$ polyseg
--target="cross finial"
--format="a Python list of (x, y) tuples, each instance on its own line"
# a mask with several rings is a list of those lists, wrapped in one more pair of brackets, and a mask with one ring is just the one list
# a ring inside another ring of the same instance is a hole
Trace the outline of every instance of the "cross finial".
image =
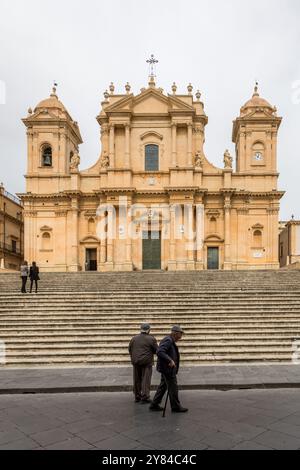
[(56, 93), (58, 84), (57, 84), (55, 80), (53, 83), (52, 91), (52, 95), (50, 96), (56, 96)]
[(150, 78), (154, 78), (155, 76), (155, 67), (156, 65), (159, 61), (155, 59), (154, 55), (152, 53), (149, 60), (145, 61), (149, 64), (149, 76)]

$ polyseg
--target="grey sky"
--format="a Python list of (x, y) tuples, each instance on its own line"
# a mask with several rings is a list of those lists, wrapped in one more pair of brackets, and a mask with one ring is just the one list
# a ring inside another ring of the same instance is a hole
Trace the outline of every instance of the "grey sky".
[(117, 92), (123, 92), (125, 83), (129, 81), (136, 95), (147, 82), (148, 69), (145, 61), (153, 52), (159, 60), (156, 83), (169, 93), (174, 80), (178, 84), (178, 91), (185, 92), (189, 82), (201, 91), (209, 121), (206, 131), (205, 151), (209, 161), (222, 167), (224, 149), (229, 148), (234, 154), (234, 146), (231, 141), (232, 121), (239, 113), (240, 108), (252, 95), (255, 78), (260, 81), (260, 94), (278, 107), (279, 114), (284, 118), (279, 137), (278, 163), (281, 174), (279, 188), (288, 191), (282, 202), (281, 219), (289, 219), (292, 213), (300, 219), (300, 136), (299, 129), (300, 107), (300, 71), (299, 40), (300, 2), (296, 0), (209, 0), (105, 0), (0, 0), (0, 78), (6, 85), (6, 104), (0, 105), (0, 178), (10, 192), (22, 192), (25, 188), (24, 175), (26, 167), (26, 131), (20, 119), (26, 116), (28, 107), (32, 107), (49, 95), (54, 79), (59, 83), (58, 94), (74, 119), (78, 121), (84, 141), (81, 147), (81, 169), (91, 166), (97, 159), (100, 151), (99, 128), (95, 118), (99, 111), (104, 91), (113, 80)]

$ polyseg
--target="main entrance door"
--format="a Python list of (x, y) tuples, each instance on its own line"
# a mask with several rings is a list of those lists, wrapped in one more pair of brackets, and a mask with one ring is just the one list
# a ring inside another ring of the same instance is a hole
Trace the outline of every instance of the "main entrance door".
[(97, 249), (86, 249), (86, 261), (85, 265), (86, 271), (97, 271)]
[(207, 269), (210, 270), (218, 270), (219, 268), (219, 248), (217, 247), (208, 247), (207, 262)]
[(143, 270), (156, 270), (154, 269), (161, 270), (161, 237), (159, 231), (153, 231), (151, 232), (143, 232)]

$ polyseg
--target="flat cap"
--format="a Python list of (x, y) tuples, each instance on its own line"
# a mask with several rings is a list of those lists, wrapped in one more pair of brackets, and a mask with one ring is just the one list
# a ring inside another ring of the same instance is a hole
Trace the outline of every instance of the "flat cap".
[(176, 325), (172, 327), (171, 331), (174, 333), (180, 333), (184, 334), (184, 332), (180, 326)]

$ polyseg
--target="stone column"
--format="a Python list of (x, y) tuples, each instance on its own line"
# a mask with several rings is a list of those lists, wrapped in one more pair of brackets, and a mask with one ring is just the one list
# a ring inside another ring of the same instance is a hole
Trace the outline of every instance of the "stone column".
[(130, 125), (131, 124), (127, 123), (125, 125), (125, 169), (130, 168)]
[(103, 124), (101, 127), (101, 137), (102, 151), (103, 155), (105, 153), (109, 154), (109, 127), (107, 124)]
[(189, 167), (193, 166), (192, 155), (192, 143), (193, 129), (193, 125), (192, 123), (188, 123), (188, 130), (187, 128), (188, 134), (188, 165)]
[(241, 172), (244, 171), (245, 171), (246, 165), (246, 154), (245, 156), (246, 150), (246, 135), (245, 131), (242, 131), (240, 134), (239, 142), (238, 147), (238, 158), (237, 171)]
[(28, 130), (27, 133), (27, 171), (28, 173), (32, 173), (33, 171), (33, 141), (34, 143), (33, 136), (33, 132), (32, 130)]
[(108, 221), (107, 242), (107, 270), (113, 270), (114, 260), (113, 258), (114, 254), (113, 248), (114, 240), (114, 235), (115, 231), (114, 229), (115, 225), (115, 221), (114, 219), (115, 215), (115, 211), (113, 206), (108, 208)]
[(177, 125), (176, 123), (172, 123), (172, 167), (174, 167), (174, 169), (177, 165)]
[(110, 167), (113, 168), (115, 167), (115, 149), (114, 144), (115, 146), (114, 137), (114, 124), (111, 124), (109, 128), (109, 151)]
[(78, 219), (79, 209), (78, 200), (75, 196), (73, 199), (72, 197), (71, 208), (71, 225), (70, 229), (71, 237), (71, 260), (70, 271), (75, 271), (76, 273), (79, 269), (78, 256)]
[(197, 251), (196, 262), (196, 269), (199, 270), (203, 270), (204, 268), (204, 258), (203, 254), (204, 244), (204, 206), (202, 200), (196, 205), (196, 247)]
[[(107, 216), (108, 215), (104, 214), (102, 216), (101, 225), (103, 229), (103, 231), (101, 234), (101, 238), (100, 257), (100, 262), (103, 269), (103, 265), (106, 263), (107, 259), (107, 237), (108, 235), (107, 224), (104, 225), (105, 220)], [(101, 205), (101, 200), (100, 203)]]
[(132, 218), (131, 209), (130, 205), (127, 206), (126, 223), (126, 269), (128, 269), (128, 271), (132, 271), (133, 267), (132, 258), (132, 239), (131, 226)]
[(271, 169), (275, 171), (277, 170), (277, 132), (276, 130), (272, 130), (272, 165)]
[(175, 230), (175, 226), (176, 222), (175, 217), (175, 206), (171, 204), (170, 209), (170, 231), (169, 252), (169, 258), (168, 269), (172, 271), (176, 270), (176, 247)]
[(26, 205), (27, 205), (25, 202), (24, 221), (24, 232), (26, 235), (24, 238), (24, 259), (28, 261), (29, 263), (33, 261), (32, 256), (31, 250), (32, 242), (31, 220), (31, 212), (27, 209)]
[(224, 266), (224, 270), (231, 270), (231, 264), (232, 266), (231, 259), (231, 229), (230, 231), (231, 225), (231, 200), (230, 196), (225, 196), (224, 210), (225, 224), (225, 253)]
[(190, 270), (194, 270), (195, 268), (194, 244), (194, 237), (195, 217), (195, 213), (194, 206), (189, 206), (188, 209), (188, 218), (186, 230), (187, 235), (186, 239), (187, 257), (187, 269)]

